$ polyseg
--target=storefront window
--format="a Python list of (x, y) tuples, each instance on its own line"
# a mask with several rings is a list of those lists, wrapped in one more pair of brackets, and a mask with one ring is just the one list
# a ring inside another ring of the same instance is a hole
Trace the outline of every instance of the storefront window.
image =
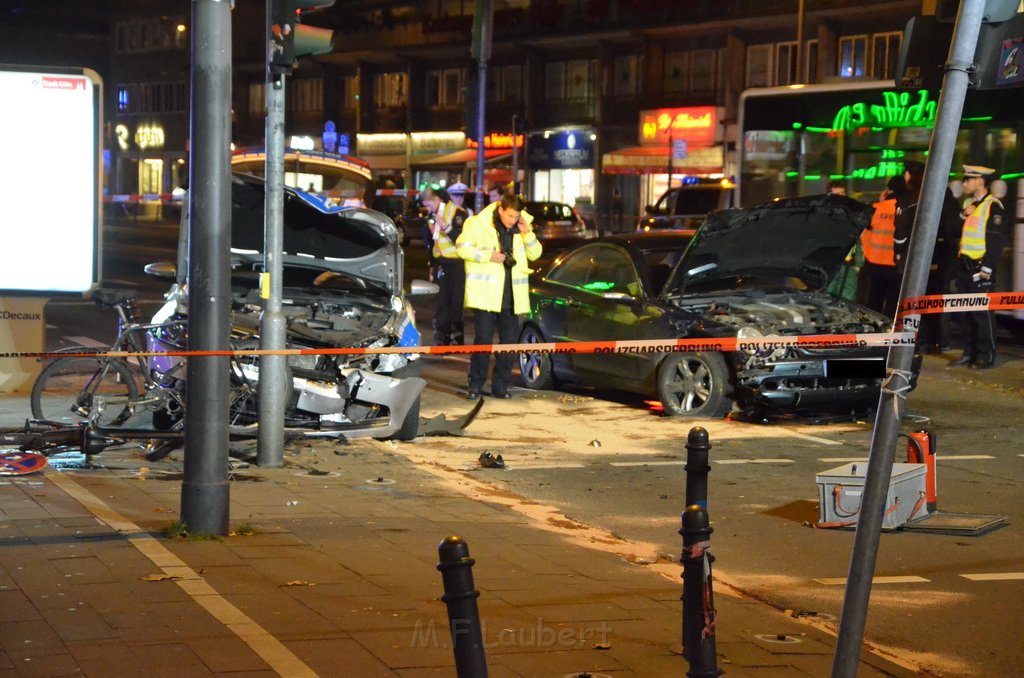
[(163, 159), (143, 159), (139, 167), (139, 181), (140, 193), (145, 194), (162, 194)]

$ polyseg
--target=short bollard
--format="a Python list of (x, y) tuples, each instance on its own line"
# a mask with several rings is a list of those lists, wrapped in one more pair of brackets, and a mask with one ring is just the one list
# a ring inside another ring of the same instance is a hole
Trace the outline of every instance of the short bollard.
[(686, 474), (686, 494), (685, 498), (686, 506), (691, 506), (695, 504), (707, 509), (708, 475), (710, 470), (709, 461), (709, 451), (711, 447), (707, 430), (701, 427), (694, 427), (689, 432), (686, 445), (687, 451), (687, 459), (685, 467)]
[(442, 600), (447, 606), (450, 631), (458, 678), (486, 678), (488, 674), (479, 612), (476, 600), (480, 593), (475, 590), (471, 569), (475, 562), (469, 555), (468, 545), (461, 537), (454, 535), (445, 538), (438, 547), (440, 561), (436, 567), (442, 574), (444, 593)]
[(710, 536), (712, 532), (707, 511), (701, 506), (694, 504), (688, 506), (682, 516), (682, 527), (679, 532), (683, 537), (683, 549), (680, 562), (684, 565), (683, 580), (683, 653), (690, 667), (686, 675), (691, 678), (714, 678), (720, 674), (717, 668), (717, 653), (715, 635), (717, 612), (714, 606), (711, 565), (714, 559), (710, 552)]

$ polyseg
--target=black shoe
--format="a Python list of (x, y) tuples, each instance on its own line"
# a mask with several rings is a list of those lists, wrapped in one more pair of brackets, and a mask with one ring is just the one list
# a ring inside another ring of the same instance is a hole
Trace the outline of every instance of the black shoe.
[(974, 362), (968, 365), (968, 368), (973, 369), (987, 369), (993, 367), (995, 362), (995, 353), (990, 353), (988, 354), (983, 354)]
[(474, 390), (469, 390), (466, 396), (466, 399), (471, 401), (480, 399), (481, 396), (479, 392)]
[(489, 452), (483, 452), (479, 457), (479, 463), (486, 468), (505, 468), (505, 463), (501, 455), (494, 456)]
[(511, 395), (508, 391), (500, 390), (492, 390), (492, 396), (499, 399), (510, 399)]
[(968, 366), (972, 366), (976, 360), (975, 356), (964, 353), (961, 357), (949, 363), (948, 367)]

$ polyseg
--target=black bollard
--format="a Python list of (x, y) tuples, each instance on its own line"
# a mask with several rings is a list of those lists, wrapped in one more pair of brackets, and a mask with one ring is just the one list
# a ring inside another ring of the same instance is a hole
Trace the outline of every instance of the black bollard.
[(683, 549), (680, 562), (684, 565), (683, 580), (683, 653), (690, 667), (686, 675), (691, 678), (714, 678), (720, 674), (717, 668), (717, 655), (715, 635), (717, 612), (714, 607), (711, 565), (715, 559), (710, 552), (710, 536), (712, 532), (707, 511), (699, 505), (693, 504), (687, 507), (682, 516), (682, 527), (679, 532), (683, 537)]
[(442, 600), (447, 606), (450, 630), (458, 678), (486, 678), (488, 674), (484, 649), (481, 623), (477, 603), (479, 592), (475, 590), (471, 569), (475, 562), (469, 555), (468, 545), (460, 536), (454, 535), (444, 538), (438, 548), (440, 562), (436, 567), (442, 574), (444, 593)]
[(710, 470), (709, 461), (709, 451), (711, 447), (707, 430), (701, 427), (694, 427), (689, 432), (686, 445), (687, 451), (687, 461), (685, 467), (686, 475), (686, 489), (685, 506), (691, 506), (695, 504), (707, 509), (708, 475)]

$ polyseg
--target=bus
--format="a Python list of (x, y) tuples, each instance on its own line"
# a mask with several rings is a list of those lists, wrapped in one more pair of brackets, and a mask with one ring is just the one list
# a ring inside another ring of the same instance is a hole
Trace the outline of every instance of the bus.
[[(749, 207), (775, 198), (824, 193), (830, 180), (844, 181), (849, 196), (870, 204), (877, 200), (890, 176), (902, 175), (904, 160), (925, 161), (937, 110), (939, 91), (897, 89), (893, 81), (844, 81), (840, 82), (751, 89), (741, 94), (739, 106), (739, 144), (737, 199), (741, 206)], [(996, 91), (970, 91), (966, 96), (950, 173), (950, 186), (958, 199), (963, 192), (958, 179), (964, 163), (995, 167), (1000, 177), (992, 183), (992, 192), (1002, 200), (1008, 215), (1007, 249), (996, 280), (1000, 291), (1024, 289), (1024, 151), (1019, 144), (1024, 133), (1024, 120), (1018, 90)]]

